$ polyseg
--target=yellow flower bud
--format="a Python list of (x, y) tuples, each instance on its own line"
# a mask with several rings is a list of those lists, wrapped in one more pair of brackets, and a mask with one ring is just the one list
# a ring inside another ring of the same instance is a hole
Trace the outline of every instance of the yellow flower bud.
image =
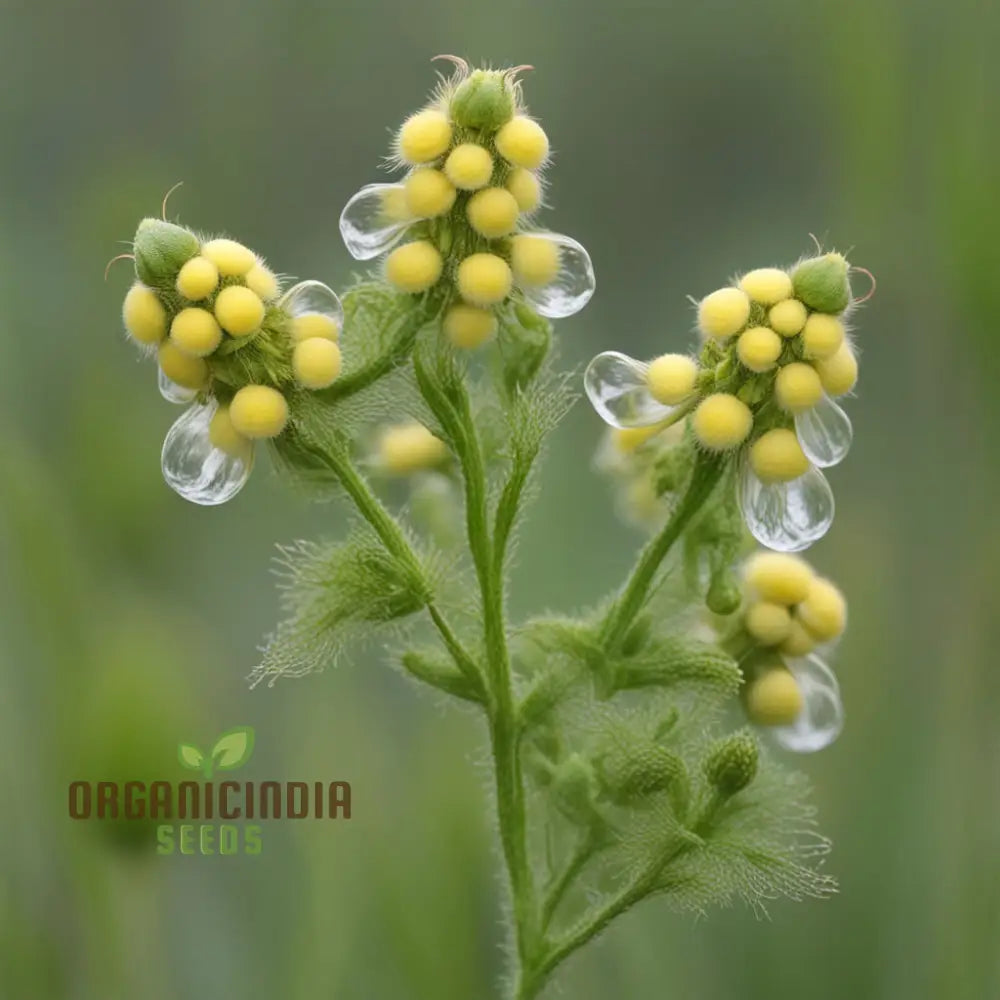
[(753, 471), (762, 482), (769, 483), (786, 482), (797, 478), (805, 473), (809, 467), (809, 461), (802, 448), (794, 431), (786, 428), (776, 428), (764, 433), (750, 448), (750, 460)]
[(463, 349), (470, 349), (478, 347), (493, 337), (497, 328), (497, 321), (494, 315), (487, 310), (464, 304), (457, 304), (450, 307), (443, 320), (443, 330), (453, 345)]
[(411, 221), (413, 218), (407, 206), (405, 188), (401, 186), (391, 186), (384, 189), (381, 194), (380, 216), (387, 223), (398, 223)]
[(403, 291), (416, 294), (425, 291), (435, 284), (440, 278), (443, 267), (443, 261), (441, 255), (434, 245), (427, 241), (417, 241), (405, 244), (391, 252), (385, 261), (385, 271), (388, 281)]
[(491, 306), (499, 303), (509, 294), (512, 284), (512, 276), (510, 268), (503, 259), (493, 254), (485, 253), (476, 253), (463, 260), (459, 266), (457, 274), (457, 282), (460, 293), (467, 302), (482, 306)]
[(220, 406), (211, 419), (209, 426), (209, 439), (213, 446), (231, 456), (241, 458), (245, 461), (249, 456), (252, 449), (252, 443), (249, 439), (238, 433), (232, 423), (228, 407)]
[(816, 361), (815, 367), (824, 389), (832, 396), (844, 395), (852, 390), (857, 382), (858, 372), (858, 365), (857, 360), (849, 343), (845, 340), (835, 354), (828, 358)]
[(814, 578), (808, 593), (797, 609), (797, 614), (803, 625), (810, 634), (820, 641), (829, 641), (841, 635), (846, 627), (847, 610), (845, 598), (839, 589), (831, 582), (823, 578)]
[(248, 385), (240, 389), (235, 395), (229, 407), (229, 415), (236, 432), (249, 439), (272, 438), (280, 434), (286, 425), (288, 418), (288, 407), (284, 396), (277, 390), (269, 386), (257, 385)]
[(205, 243), (201, 248), (201, 255), (216, 265), (218, 270), (221, 275), (233, 277), (242, 276), (249, 272), (256, 262), (256, 258), (252, 251), (238, 242), (230, 239), (220, 238)]
[(123, 304), (123, 321), (129, 335), (137, 342), (147, 345), (159, 343), (167, 335), (167, 313), (154, 291), (140, 282), (135, 282), (126, 294)]
[(708, 295), (698, 305), (698, 327), (705, 337), (724, 338), (737, 334), (745, 327), (750, 311), (750, 300), (742, 290), (735, 288), (722, 288)]
[(410, 174), (404, 182), (404, 194), (406, 207), (411, 216), (421, 218), (433, 218), (448, 212), (454, 203), (457, 191), (443, 172), (432, 168), (421, 168)]
[(496, 136), (496, 146), (502, 157), (513, 165), (528, 169), (536, 169), (546, 160), (549, 150), (549, 141), (543, 129), (532, 119), (522, 116), (518, 116), (513, 118), (500, 129)]
[(803, 303), (793, 298), (789, 298), (775, 304), (768, 312), (768, 320), (772, 329), (783, 337), (792, 337), (798, 334), (803, 328), (807, 319), (807, 310)]
[(804, 656), (813, 651), (817, 644), (813, 635), (805, 628), (797, 617), (792, 617), (791, 628), (788, 635), (780, 645), (781, 652), (790, 657), (799, 657)]
[(505, 185), (517, 202), (519, 209), (522, 213), (530, 213), (537, 208), (541, 200), (541, 185), (537, 175), (524, 168), (514, 168), (509, 173)]
[(646, 427), (628, 428), (612, 428), (612, 439), (617, 450), (625, 455), (633, 453), (646, 442), (659, 433), (661, 429), (655, 425)]
[(341, 352), (338, 344), (332, 340), (320, 337), (300, 341), (294, 349), (292, 357), (293, 370), (299, 383), (309, 389), (317, 390), (327, 388), (341, 372)]
[(844, 325), (838, 317), (821, 313), (813, 313), (808, 317), (802, 331), (802, 340), (804, 357), (812, 359), (825, 359), (834, 356), (844, 342), (845, 336)]
[(180, 310), (171, 322), (170, 335), (171, 342), (180, 350), (192, 356), (201, 357), (211, 354), (218, 346), (222, 338), (222, 331), (214, 316), (205, 309), (191, 307)]
[(693, 392), (698, 371), (698, 365), (691, 357), (679, 354), (665, 354), (653, 360), (649, 365), (646, 377), (647, 385), (652, 396), (659, 402), (665, 405), (677, 405)]
[(713, 450), (725, 450), (735, 448), (745, 440), (751, 431), (753, 420), (751, 410), (733, 394), (717, 393), (707, 397), (700, 402), (693, 415), (692, 424), (695, 436), (704, 447)]
[(333, 341), (337, 340), (340, 332), (337, 322), (331, 317), (325, 314), (316, 312), (310, 312), (294, 317), (291, 322), (290, 330), (291, 338), (296, 343), (310, 339), (321, 338)]
[(531, 287), (540, 287), (548, 284), (555, 279), (559, 272), (560, 264), (560, 253), (558, 245), (550, 239), (534, 235), (519, 235), (511, 239), (511, 265), (514, 277), (519, 285)]
[(246, 285), (263, 300), (268, 301), (275, 299), (280, 289), (278, 280), (274, 273), (259, 260), (245, 276)]
[(171, 341), (167, 340), (160, 345), (158, 353), (158, 362), (165, 376), (178, 385), (193, 390), (203, 390), (208, 384), (208, 367), (204, 359), (187, 354), (178, 349)]
[(796, 605), (807, 596), (814, 577), (813, 569), (802, 559), (792, 554), (770, 552), (757, 552), (744, 565), (744, 580), (750, 591), (765, 601), (788, 605)]
[(804, 707), (804, 698), (795, 679), (787, 669), (782, 667), (769, 670), (753, 681), (747, 690), (746, 699), (747, 714), (751, 721), (758, 725), (767, 726), (782, 726), (794, 722)]
[(448, 456), (447, 445), (419, 423), (411, 423), (387, 428), (380, 437), (377, 455), (380, 464), (384, 470), (396, 475), (405, 475), (440, 465)]
[(792, 627), (792, 618), (787, 606), (770, 602), (756, 602), (748, 608), (745, 617), (745, 626), (749, 634), (761, 644), (769, 646), (776, 645), (784, 641), (790, 634)]
[(494, 187), (479, 191), (470, 198), (466, 210), (467, 217), (471, 226), (482, 235), (491, 239), (507, 235), (514, 230), (519, 213), (517, 203), (513, 195), (507, 189)]
[(246, 336), (257, 331), (260, 327), (265, 315), (265, 307), (259, 296), (250, 289), (239, 285), (233, 285), (222, 289), (216, 298), (214, 308), (215, 315), (221, 327), (234, 337)]
[(196, 256), (184, 264), (179, 271), (176, 281), (176, 288), (180, 295), (191, 301), (199, 301), (211, 295), (217, 287), (219, 282), (219, 271), (216, 265), (206, 257)]
[(781, 338), (769, 327), (753, 327), (740, 334), (737, 344), (738, 357), (745, 367), (754, 372), (763, 372), (773, 368), (783, 349)]
[(745, 293), (753, 300), (764, 305), (772, 305), (792, 295), (792, 280), (786, 272), (777, 268), (761, 268), (749, 272), (742, 277), (739, 284)]
[(455, 187), (464, 190), (476, 190), (488, 184), (493, 172), (493, 160), (488, 150), (474, 143), (463, 143), (452, 150), (445, 161), (444, 172)]
[(782, 367), (775, 378), (775, 396), (782, 409), (792, 413), (797, 413), (808, 409), (815, 405), (822, 396), (823, 388), (818, 373), (811, 365), (799, 361)]
[(401, 158), (410, 164), (421, 164), (429, 162), (442, 155), (450, 145), (452, 134), (452, 129), (447, 117), (440, 111), (429, 109), (413, 114), (401, 127), (398, 137), (398, 147)]

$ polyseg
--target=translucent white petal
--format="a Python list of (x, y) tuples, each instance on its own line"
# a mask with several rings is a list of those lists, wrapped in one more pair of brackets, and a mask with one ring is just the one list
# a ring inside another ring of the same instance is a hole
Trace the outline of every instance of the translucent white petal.
[(673, 408), (657, 402), (647, 388), (647, 365), (619, 352), (604, 352), (593, 359), (585, 372), (584, 383), (586, 394), (597, 412), (611, 426), (622, 428), (646, 427), (661, 421), (671, 413)]
[(212, 401), (206, 404), (197, 404), (188, 409), (173, 425), (167, 433), (161, 455), (161, 465), (165, 481), (176, 492), (185, 499), (205, 506), (218, 505), (230, 499), (243, 487), (249, 476), (253, 463), (253, 452), (248, 450), (246, 458), (230, 455), (214, 447), (209, 439), (209, 425), (217, 405)]
[(824, 394), (815, 406), (796, 415), (795, 420), (796, 433), (803, 450), (812, 463), (822, 468), (836, 465), (846, 457), (852, 441), (853, 431), (851, 421), (847, 414), (834, 400)]
[(327, 286), (319, 281), (307, 280), (294, 285), (282, 298), (280, 304), (283, 310), (294, 318), (308, 314), (319, 314), (327, 317), (336, 323), (338, 330), (342, 329), (344, 320), (344, 310), (339, 297)]
[(790, 725), (772, 728), (771, 732), (779, 744), (789, 750), (801, 753), (813, 752), (824, 748), (834, 741), (842, 730), (844, 719), (844, 712), (838, 683), (833, 673), (823, 660), (813, 654), (805, 658), (792, 660), (787, 665), (795, 678), (804, 697), (804, 707), (798, 718)]
[(179, 385), (170, 379), (158, 366), (158, 387), (163, 398), (172, 404), (184, 405), (193, 401), (197, 394), (195, 390), (189, 389)]
[(745, 521), (752, 534), (762, 545), (778, 551), (795, 552), (806, 548), (825, 534), (833, 522), (835, 505), (832, 490), (821, 472), (813, 467), (797, 479), (781, 483), (764, 483), (755, 474), (747, 461), (741, 472), (739, 491), (739, 502)]
[(402, 235), (412, 220), (402, 217), (400, 210), (402, 204), (403, 184), (372, 184), (364, 187), (351, 198), (342, 211), (340, 219), (340, 231), (347, 249), (356, 260), (369, 260), (387, 251)]
[(530, 233), (530, 235), (550, 240), (557, 245), (559, 252), (559, 270), (554, 280), (544, 286), (522, 286), (522, 292), (540, 314), (550, 318), (562, 318), (575, 314), (585, 306), (595, 291), (596, 281), (590, 256), (584, 247), (577, 241), (565, 235), (549, 232)]

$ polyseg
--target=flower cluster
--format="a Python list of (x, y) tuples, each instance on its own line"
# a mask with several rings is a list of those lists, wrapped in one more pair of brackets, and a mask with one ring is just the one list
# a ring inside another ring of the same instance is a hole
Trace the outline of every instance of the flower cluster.
[(338, 339), (344, 315), (338, 296), (318, 281), (304, 281), (282, 293), (281, 282), (258, 255), (233, 239), (205, 239), (183, 227), (156, 219), (145, 219), (137, 229), (133, 252), (137, 279), (124, 298), (123, 321), (130, 338), (157, 355), (160, 393), (171, 402), (192, 405), (169, 430), (162, 449), (162, 470), (167, 483), (184, 498), (203, 505), (221, 504), (240, 491), (252, 470), (255, 440), (276, 438), (289, 423), (290, 403), (300, 391), (317, 391), (331, 385), (342, 369)]
[(549, 140), (540, 125), (525, 113), (515, 71), (471, 70), (460, 60), (455, 77), (442, 83), (429, 105), (407, 119), (396, 134), (394, 164), (409, 171), (401, 182), (369, 184), (352, 197), (342, 212), (340, 227), (347, 249), (356, 259), (367, 260), (385, 254), (384, 277), (403, 293), (436, 295), (443, 310), (443, 329), (454, 345), (473, 349), (495, 336), (498, 312), (508, 303), (524, 300), (543, 317), (562, 318), (581, 310), (593, 293), (596, 282), (588, 253), (577, 241), (559, 234), (531, 229), (529, 223), (542, 201), (542, 171), (549, 157)]
[(828, 252), (801, 261), (789, 270), (766, 268), (749, 271), (731, 286), (714, 291), (697, 303), (697, 324), (704, 343), (698, 357), (667, 353), (647, 363), (618, 352), (603, 352), (592, 361), (584, 377), (587, 394), (602, 419), (619, 429), (660, 428), (687, 417), (697, 443), (708, 451), (729, 453), (740, 460), (739, 502), (749, 529), (761, 544), (780, 551), (800, 551), (825, 534), (834, 518), (834, 495), (820, 470), (843, 460), (853, 439), (850, 420), (834, 399), (853, 390), (859, 370), (844, 318), (854, 303), (848, 278), (849, 265), (842, 255)]

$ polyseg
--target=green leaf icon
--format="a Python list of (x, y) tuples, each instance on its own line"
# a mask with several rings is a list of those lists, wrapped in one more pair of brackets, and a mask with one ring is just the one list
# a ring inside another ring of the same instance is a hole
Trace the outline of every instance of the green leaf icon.
[(188, 769), (197, 770), (201, 769), (205, 759), (204, 755), (201, 750), (192, 744), (181, 743), (178, 747), (178, 759), (181, 765)]
[(247, 726), (242, 726), (230, 730), (222, 734), (217, 740), (211, 751), (211, 756), (216, 768), (223, 770), (231, 770), (242, 766), (249, 758), (253, 750), (254, 742), (254, 730)]

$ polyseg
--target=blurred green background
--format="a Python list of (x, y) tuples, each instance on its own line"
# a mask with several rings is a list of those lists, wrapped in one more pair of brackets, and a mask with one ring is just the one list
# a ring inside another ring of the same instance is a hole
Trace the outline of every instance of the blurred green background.
[[(497, 886), (479, 725), (405, 683), (369, 650), (325, 674), (249, 691), (243, 681), (279, 608), (268, 569), (275, 542), (338, 532), (346, 512), (297, 498), (262, 464), (241, 497), (224, 509), (197, 509), (170, 493), (159, 475), (159, 445), (176, 412), (157, 395), (153, 370), (123, 341), (118, 315), (129, 266), (102, 267), (178, 179), (170, 210), (193, 227), (231, 231), (284, 271), (343, 286), (353, 269), (336, 232), (340, 207), (359, 186), (376, 179), (390, 132), (434, 83), (430, 56), (447, 51), (496, 65), (532, 63), (525, 96), (554, 141), (547, 225), (583, 240), (594, 257), (599, 291), (586, 312), (560, 325), (563, 357), (571, 366), (610, 346), (644, 357), (688, 343), (691, 294), (703, 295), (739, 269), (796, 259), (813, 231), (879, 275), (878, 294), (859, 316), (863, 380), (850, 408), (858, 436), (850, 460), (831, 474), (840, 510), (833, 531), (810, 555), (850, 595), (852, 626), (837, 658), (849, 723), (835, 747), (799, 763), (812, 775), (842, 894), (827, 903), (775, 904), (768, 922), (736, 909), (693, 922), (646, 904), (565, 970), (563, 996), (743, 998), (1000, 998), (1000, 592), (998, 328), (1000, 313), (1000, 70), (994, 56), (1000, 7), (975, 0), (707, 3), (425, 2), (25, 3), (0, 3), (0, 789), (0, 996), (13, 998), (487, 998), (500, 970)], [(150, 835), (137, 845), (98, 836), (66, 818), (66, 780), (108, 774), (116, 759), (143, 760), (149, 773), (176, 777), (175, 744), (184, 738), (202, 744), (237, 723), (255, 726), (258, 746), (244, 778), (347, 778), (354, 786), (351, 822), (268, 825), (261, 857), (156, 857)], [(641, 537), (615, 521), (612, 497), (588, 468), (600, 423), (580, 404), (558, 434), (521, 552), (512, 605), (519, 613), (588, 603), (621, 578)]]

